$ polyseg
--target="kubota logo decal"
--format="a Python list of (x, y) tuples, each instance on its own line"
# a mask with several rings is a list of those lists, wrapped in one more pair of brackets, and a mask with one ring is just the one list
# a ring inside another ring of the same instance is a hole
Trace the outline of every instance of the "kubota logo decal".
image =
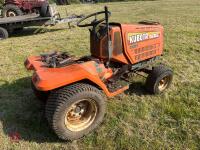
[(160, 32), (147, 32), (143, 33), (128, 33), (128, 38), (129, 44), (131, 44), (147, 40), (152, 39), (158, 38), (160, 36)]

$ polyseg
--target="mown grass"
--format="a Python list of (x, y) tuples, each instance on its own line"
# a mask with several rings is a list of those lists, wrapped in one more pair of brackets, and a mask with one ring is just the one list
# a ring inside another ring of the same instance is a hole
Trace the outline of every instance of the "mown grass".
[[(24, 60), (30, 55), (37, 55), (44, 52), (56, 50), (67, 51), (78, 56), (89, 54), (89, 35), (87, 29), (74, 28), (68, 29), (67, 25), (59, 25), (54, 27), (44, 28), (45, 32), (32, 35), (36, 28), (26, 29), (23, 33), (19, 33), (8, 39), (0, 42), (0, 144), (0, 149), (102, 149), (200, 149), (200, 60), (199, 56), (200, 52), (200, 19), (199, 12), (200, 0), (177, 0), (179, 1), (168, 0), (162, 1), (129, 2), (117, 3), (110, 3), (106, 4), (112, 12), (111, 20), (116, 22), (133, 23), (142, 20), (150, 19), (160, 21), (163, 25), (165, 29), (165, 54), (162, 61), (173, 68), (174, 72), (174, 81), (172, 86), (166, 93), (157, 96), (153, 96), (146, 93), (143, 87), (144, 79), (138, 77), (129, 90), (122, 94), (108, 101), (108, 109), (103, 124), (94, 132), (80, 140), (67, 143), (59, 140), (49, 128), (43, 114), (43, 109), (37, 101), (30, 88), (30, 79), (31, 73), (26, 71), (23, 65)], [(95, 5), (76, 5), (57, 7), (64, 17), (65, 9), (70, 13), (89, 13), (101, 10), (105, 4), (99, 4)], [(12, 142), (9, 138), (9, 133), (18, 132), (22, 138), (18, 143)]]

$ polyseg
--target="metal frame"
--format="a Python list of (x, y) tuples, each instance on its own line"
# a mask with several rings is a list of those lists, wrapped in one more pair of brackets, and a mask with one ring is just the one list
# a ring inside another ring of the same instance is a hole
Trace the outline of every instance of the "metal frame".
[(66, 23), (70, 26), (70, 22), (71, 23), (79, 21), (77, 20), (83, 17), (83, 15), (72, 15), (65, 18), (61, 18), (59, 13), (56, 11), (54, 6), (52, 6), (51, 5), (50, 10), (51, 17), (41, 17), (40, 15), (36, 14), (32, 14), (20, 16), (4, 18), (0, 18), (0, 27), (4, 28), (5, 29), (11, 34), (10, 30), (11, 31), (14, 29), (23, 27), (36, 26), (49, 26), (49, 25), (53, 26), (57, 24)]

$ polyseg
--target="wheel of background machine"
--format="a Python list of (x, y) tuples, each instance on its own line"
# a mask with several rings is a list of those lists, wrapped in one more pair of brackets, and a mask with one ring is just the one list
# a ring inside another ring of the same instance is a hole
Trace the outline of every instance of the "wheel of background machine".
[(57, 0), (58, 5), (70, 5), (71, 4), (70, 0)]
[(150, 73), (149, 74), (146, 81), (146, 89), (153, 94), (159, 94), (165, 91), (170, 85), (172, 81), (173, 77), (173, 73), (171, 69), (166, 67), (167, 66), (161, 65), (154, 67)]
[(49, 4), (47, 3), (43, 3), (40, 9), (40, 16), (45, 17), (50, 17), (49, 6)]
[(8, 38), (9, 35), (7, 30), (4, 28), (0, 27), (0, 40), (2, 40)]
[(60, 138), (64, 140), (72, 140), (79, 139), (93, 130), (102, 122), (105, 112), (106, 106), (105, 99), (103, 95), (100, 90), (93, 86), (88, 84), (80, 83), (74, 84), (51, 92), (47, 101), (46, 106), (46, 116), (49, 123), (54, 131), (58, 136)]
[(23, 15), (23, 13), (20, 9), (20, 8), (15, 5), (11, 4), (8, 4), (4, 6), (2, 10), (2, 16), (5, 17), (11, 17)]
[(32, 81), (31, 82), (31, 87), (34, 93), (38, 100), (42, 101), (41, 102), (45, 104), (48, 98), (49, 94), (49, 92), (40, 91), (36, 89)]

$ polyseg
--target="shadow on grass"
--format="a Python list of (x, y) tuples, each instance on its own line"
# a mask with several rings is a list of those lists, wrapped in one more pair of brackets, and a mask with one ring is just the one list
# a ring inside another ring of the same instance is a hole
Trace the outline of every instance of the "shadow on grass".
[(133, 83), (129, 85), (129, 89), (125, 91), (125, 94), (131, 95), (134, 94), (139, 96), (144, 95), (148, 95), (150, 94), (146, 91), (145, 87), (142, 82), (136, 81), (138, 82), (133, 82)]
[[(53, 132), (50, 128), (45, 118), (44, 113), (44, 107), (40, 103), (35, 97), (32, 92), (30, 84), (31, 79), (32, 78), (28, 77), (26, 78), (22, 78), (17, 80), (12, 83), (8, 83), (4, 82), (0, 87), (0, 122), (1, 122), (3, 126), (3, 130), (6, 135), (10, 137), (13, 134), (18, 134), (20, 138), (18, 139), (31, 142), (41, 143), (50, 142), (54, 142), (58, 141), (61, 142)], [(1, 84), (4, 81), (0, 81)]]
[(11, 35), (11, 37), (16, 37), (27, 36), (34, 35), (43, 34), (47, 32), (54, 32), (62, 30), (65, 30), (66, 28), (48, 29), (50, 28), (38, 28), (34, 27), (36, 28), (32, 27), (34, 28), (28, 27), (30, 28), (18, 29), (14, 30)]
[[(32, 91), (30, 82), (32, 77), (25, 77), (27, 78), (22, 78), (15, 81), (11, 83), (3, 82), (5, 81), (0, 81), (2, 84), (0, 87), (0, 121), (2, 124), (4, 133), (9, 137), (13, 134), (17, 133), (20, 137), (19, 140), (40, 143), (45, 143), (64, 142), (58, 139), (49, 126), (46, 119), (45, 120), (44, 108), (34, 95)], [(133, 94), (142, 95), (149, 94), (145, 90), (141, 82), (134, 82), (126, 92), (126, 94)]]

